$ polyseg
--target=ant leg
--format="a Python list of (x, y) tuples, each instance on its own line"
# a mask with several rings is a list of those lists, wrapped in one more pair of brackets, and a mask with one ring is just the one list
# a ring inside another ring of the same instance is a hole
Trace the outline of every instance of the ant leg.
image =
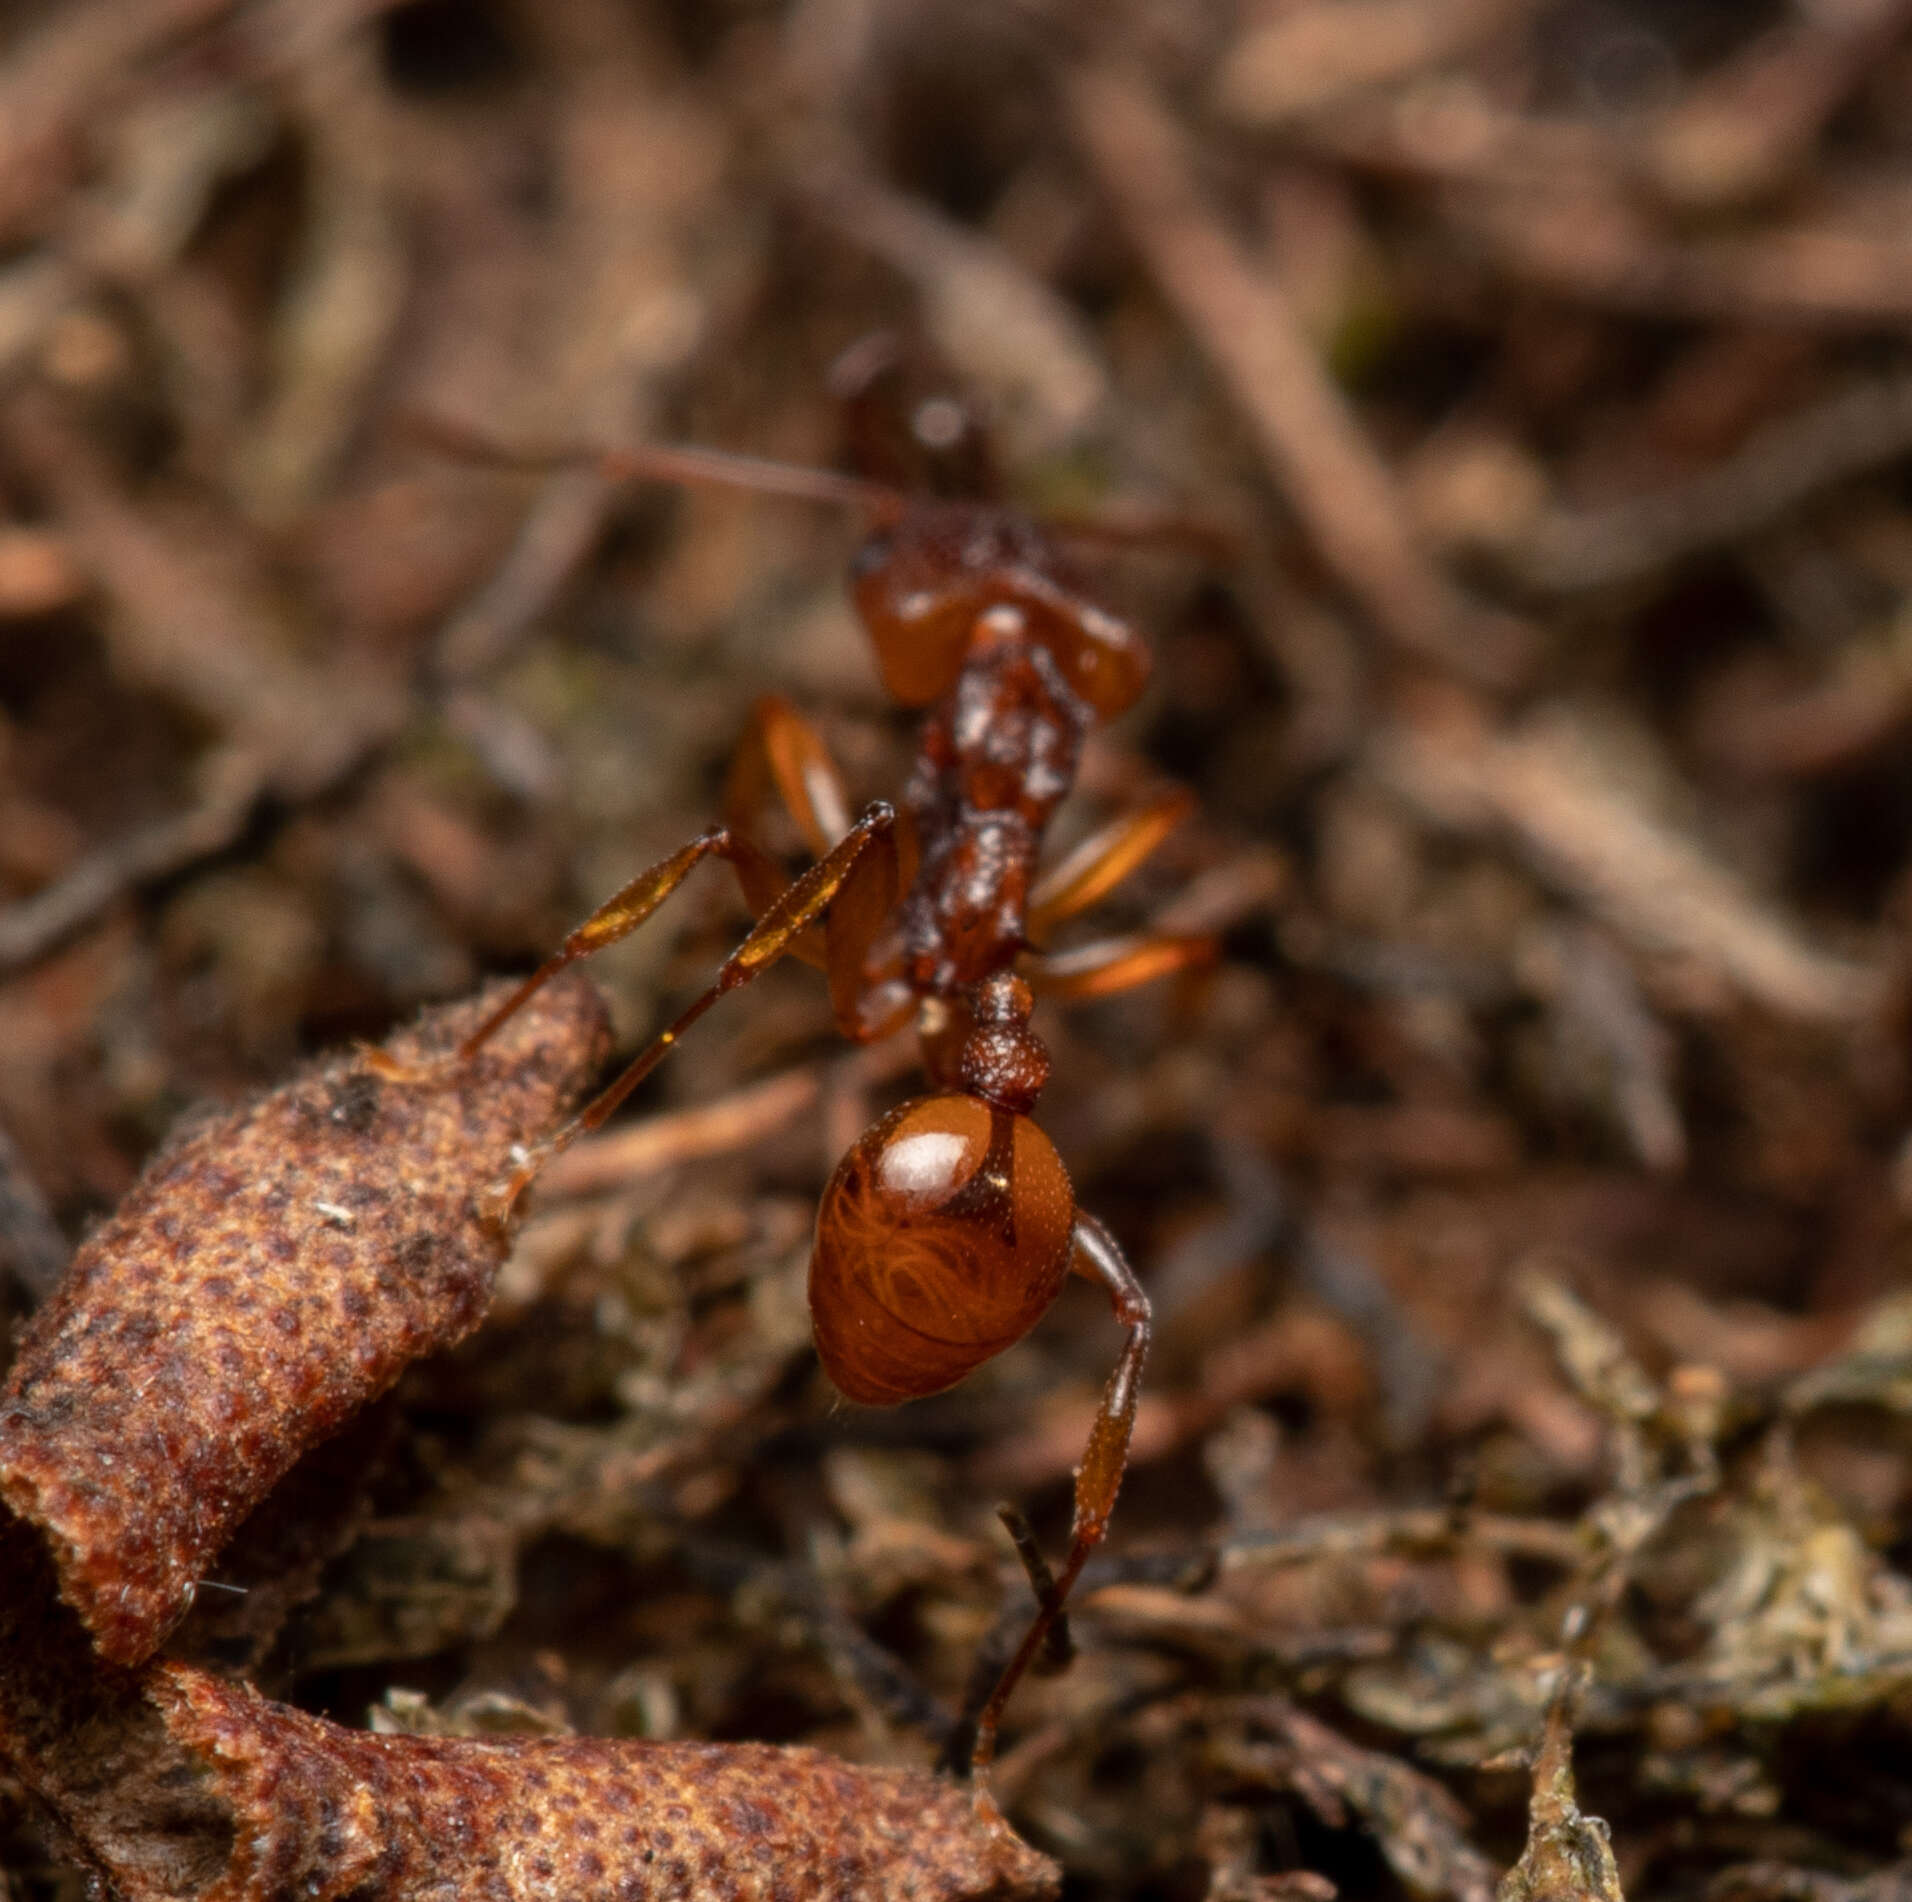
[[(869, 954), (894, 913), (903, 882), (900, 829), (873, 840), (832, 902), (822, 933), (811, 927), (790, 943), (789, 951), (827, 972), (838, 1028), (855, 1041), (871, 1041), (900, 1026), (916, 1003), (900, 980), (871, 982)], [(725, 787), (724, 816), (734, 835), (747, 834), (774, 791), (819, 859), (849, 830), (848, 799), (842, 776), (819, 733), (786, 699), (773, 695), (758, 700), (748, 730), (735, 755)], [(774, 900), (781, 883), (762, 890), (762, 869), (738, 867), (747, 900), (759, 914)]]
[[(486, 1191), (479, 1206), (486, 1219), (502, 1227), (519, 1195), (553, 1156), (605, 1121), (672, 1048), (682, 1035), (723, 996), (747, 983), (792, 949), (794, 941), (826, 911), (869, 850), (891, 850), (896, 814), (886, 802), (874, 802), (827, 855), (782, 891), (723, 965), (712, 983), (571, 1121), (522, 1152), (510, 1174)], [(702, 856), (715, 851), (728, 855), (738, 843), (722, 831), (708, 834), (632, 884), (619, 899), (635, 893), (629, 923), (622, 916), (598, 927), (589, 949), (634, 929)], [(499, 1022), (536, 983), (584, 952), (560, 952), (493, 1016)], [(577, 937), (618, 905), (617, 899), (578, 930)], [(491, 1027), (482, 1027), (471, 1042), (481, 1041)]]
[(824, 924), (825, 964), (835, 1018), (840, 1031), (854, 1042), (872, 1042), (902, 1027), (915, 1011), (919, 1000), (902, 977), (894, 936), (895, 917), (904, 882), (905, 824), (873, 844), (848, 877)]
[(425, 1068), (400, 1065), (376, 1050), (365, 1052), (368, 1065), (381, 1075), (396, 1081), (422, 1081), (465, 1063), (547, 983), (561, 971), (635, 931), (706, 857), (715, 855), (741, 867), (774, 869), (761, 849), (721, 827), (706, 832), (634, 878), (572, 930), (555, 953), (532, 973), (442, 1062)]
[[(936, 1766), (940, 1773), (959, 1774), (975, 1738), (977, 1719), (995, 1688), (1012, 1647), (1020, 1638), (1020, 1604), (1006, 1601), (974, 1655), (957, 1722), (948, 1731)], [(1069, 1622), (1050, 1566), (1023, 1511), (1008, 1503), (998, 1505), (995, 1512), (1012, 1542), (1038, 1607), (1053, 1609), (1054, 1618), (1033, 1668), (1039, 1675), (1055, 1675), (1073, 1662), (1074, 1648)]]
[(1027, 1516), (1013, 1504), (1000, 1504), (996, 1513), (1013, 1543), (1039, 1607), (1054, 1609), (1054, 1620), (1046, 1636), (1042, 1659), (1036, 1668), (1042, 1673), (1060, 1671), (1073, 1660), (1074, 1647), (1063, 1601), (1058, 1593), (1052, 1569), (1037, 1543)]
[(1032, 988), (1045, 996), (1076, 1000), (1112, 995), (1212, 961), (1217, 951), (1213, 940), (1206, 937), (1176, 937), (1135, 934), (1098, 941), (1066, 952), (1026, 958), (1020, 966)]
[[(774, 794), (788, 812), (813, 855), (820, 860), (852, 826), (846, 785), (820, 735), (787, 699), (772, 694), (758, 700), (744, 736), (733, 755), (724, 790), (722, 814), (733, 838), (755, 838), (758, 821)], [(753, 915), (763, 915), (788, 882), (768, 854), (758, 851), (735, 862), (739, 881)], [(807, 930), (789, 947), (792, 953), (818, 969), (827, 969), (822, 941), (815, 930)]]
[(862, 506), (878, 521), (892, 520), (907, 509), (910, 498), (886, 485), (829, 471), (790, 465), (755, 456), (690, 444), (649, 443), (610, 448), (586, 443), (511, 444), (455, 417), (412, 409), (399, 419), (408, 434), (447, 453), (496, 467), (547, 474), (570, 468), (593, 469), (607, 481), (716, 486), (832, 505)]
[(971, 1773), (979, 1804), (990, 1804), (985, 1780), (995, 1755), (1000, 1716), (1019, 1681), (1046, 1646), (1070, 1592), (1087, 1561), (1105, 1535), (1127, 1461), (1142, 1373), (1151, 1339), (1151, 1309), (1145, 1293), (1115, 1239), (1095, 1217), (1078, 1210), (1074, 1235), (1074, 1271), (1102, 1282), (1109, 1293), (1117, 1320), (1129, 1330), (1128, 1339), (1106, 1386), (1075, 1481), (1075, 1510), (1070, 1551), (1030, 1626), (979, 1715), (971, 1758)]
[(1055, 925), (1085, 910), (1134, 871), (1195, 808), (1194, 797), (1184, 790), (1164, 794), (1131, 812), (1122, 814), (1093, 834), (1038, 879), (1029, 899), (1027, 931), (1031, 943), (1041, 944)]
[(723, 815), (733, 828), (746, 830), (765, 804), (772, 784), (812, 851), (820, 859), (850, 829), (851, 819), (845, 783), (821, 736), (793, 704), (780, 695), (766, 695), (756, 702), (747, 731), (733, 758), (724, 792)]

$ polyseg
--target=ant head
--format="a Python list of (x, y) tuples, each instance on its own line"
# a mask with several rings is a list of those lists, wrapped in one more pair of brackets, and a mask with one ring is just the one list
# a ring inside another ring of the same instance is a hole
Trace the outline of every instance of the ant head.
[(901, 513), (867, 542), (853, 564), (852, 583), (857, 610), (873, 637), (885, 689), (904, 705), (927, 705), (951, 690), (980, 620), (991, 608), (1006, 605), (1022, 609), (1032, 639), (1049, 651), (1072, 690), (1105, 720), (1133, 705), (1151, 670), (1147, 650), (1135, 629), (1094, 602), (1043, 535), (1028, 521), (1002, 510), (972, 505), (919, 505)]
[(878, 330), (848, 346), (829, 369), (829, 388), (839, 405), (844, 463), (858, 474), (906, 493), (989, 500), (1000, 494), (1001, 486), (984, 419), (973, 402), (957, 391), (957, 379), (917, 341), (907, 341), (893, 331)]

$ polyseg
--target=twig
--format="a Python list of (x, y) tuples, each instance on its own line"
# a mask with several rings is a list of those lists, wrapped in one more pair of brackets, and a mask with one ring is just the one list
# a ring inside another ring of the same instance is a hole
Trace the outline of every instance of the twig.
[(296, 520), (315, 500), (360, 425), (366, 397), (386, 354), (407, 297), (410, 265), (398, 215), (393, 130), (372, 35), (340, 35), (287, 75), (281, 88), (294, 103), (296, 129), (309, 155), (308, 217), (292, 282), (272, 330), (273, 383), (267, 400), (250, 424), (233, 472), (251, 513), (272, 523)]
[(1531, 10), (1531, 0), (1340, 0), (1282, 9), (1244, 31), (1229, 52), (1216, 83), (1216, 100), (1225, 115), (1262, 131), (1304, 114), (1340, 108), (1350, 95), (1399, 82), (1448, 61)]
[(306, 800), (334, 785), (378, 747), (403, 718), (406, 701), (396, 681), (363, 665), (322, 669), (299, 654), (280, 598), (256, 575), (235, 575), (228, 550), (213, 551), (209, 536), (189, 540), (128, 497), (91, 441), (47, 391), (22, 390), (0, 414), (0, 439), (56, 505), (60, 530), (116, 611), (108, 625), (112, 665), (124, 682), (162, 695), (210, 725), (223, 743), (209, 756), (198, 806), (105, 847), (43, 893), (0, 915), (0, 968), (37, 956), (135, 884), (172, 873), (230, 843), (261, 793)]
[(1808, 776), (1836, 770), (1886, 744), (1912, 716), (1912, 610), (1903, 603), (1884, 627), (1842, 644), (1821, 678), (1790, 691), (1757, 675), (1732, 680), (1705, 705), (1695, 724), (1695, 740), (1707, 757), (1741, 776)]
[(1867, 223), (1863, 210), (1835, 208), (1753, 231), (1680, 239), (1664, 232), (1617, 189), (1605, 183), (1592, 189), (1530, 185), (1449, 196), (1443, 210), (1456, 235), (1484, 247), (1500, 270), (1586, 301), (1663, 320), (1676, 316), (1850, 327), (1900, 326), (1912, 312), (1912, 245)]
[(1097, 348), (1069, 305), (992, 241), (953, 222), (921, 201), (893, 190), (868, 171), (846, 167), (817, 171), (807, 182), (809, 200), (844, 234), (884, 259), (914, 285), (921, 300), (925, 323), (941, 350), (967, 381), (996, 398), (993, 411), (1020, 441), (1014, 455), (1052, 453), (1080, 435), (1108, 399), (1108, 376)]
[(224, 850), (240, 835), (267, 779), (265, 760), (251, 748), (236, 746), (224, 749), (207, 762), (202, 795), (190, 809), (139, 828), (91, 852), (44, 890), (0, 911), (0, 972), (34, 962), (129, 892)]
[(1767, 31), (1689, 88), (1645, 143), (1644, 160), (1654, 182), (1673, 202), (1688, 208), (1718, 208), (1744, 203), (1783, 185), (1808, 156), (1826, 124), (1902, 33), (1909, 9), (1905, 0), (1859, 0), (1859, 4), (1801, 9), (1795, 17)]
[(565, 1196), (581, 1196), (614, 1190), (696, 1159), (743, 1150), (813, 1107), (820, 1101), (821, 1085), (817, 1066), (809, 1065), (777, 1075), (708, 1103), (661, 1115), (585, 1140), (553, 1160), (545, 1169), (539, 1186), (546, 1202)]
[(1604, 934), (1579, 919), (1539, 925), (1525, 936), (1516, 953), (1523, 979), (1549, 1005), (1556, 1030), (1555, 1074), (1562, 1088), (1578, 1088), (1610, 1117), (1627, 1138), (1636, 1156), (1648, 1169), (1675, 1174), (1686, 1165), (1687, 1138), (1674, 1085), (1672, 1041), (1645, 999), (1632, 966)]
[(124, 86), (128, 73), (169, 42), (219, 19), (233, 0), (94, 0), (90, 5), (51, 12), (40, 30), (10, 50), (0, 88), (0, 234), (11, 238), (38, 211), (40, 200), (64, 182), (56, 151), (106, 95)]
[(1541, 1743), (1534, 1761), (1528, 1838), (1520, 1859), (1501, 1881), (1497, 1902), (1552, 1902), (1552, 1898), (1573, 1897), (1578, 1902), (1622, 1902), (1622, 1890), (1606, 1823), (1579, 1810), (1572, 1768), (1572, 1729), (1574, 1713), (1587, 1667), (1577, 1653), (1564, 1667), (1546, 1716)]
[(1441, 273), (1452, 274), (1457, 246), (1474, 248), (1496, 270), (1601, 306), (1663, 319), (1672, 315), (1849, 328), (1901, 324), (1912, 307), (1912, 254), (1888, 205), (1829, 199), (1758, 227), (1691, 234), (1667, 228), (1629, 185), (1632, 155), (1602, 127), (1509, 110), (1476, 85), (1410, 89), (1299, 123), (1289, 134), (1338, 163), (1448, 187), (1438, 201), (1444, 232), (1433, 257)]
[(1468, 1546), (1574, 1569), (1587, 1559), (1586, 1541), (1574, 1527), (1557, 1521), (1457, 1512), (1435, 1508), (1412, 1508), (1399, 1511), (1331, 1513), (1305, 1518), (1278, 1529), (1236, 1536), (1223, 1543), (1218, 1556), (1222, 1570), (1275, 1569), (1311, 1564), (1327, 1559), (1395, 1553), (1440, 1553)]
[(507, 656), (518, 636), (544, 611), (601, 531), (617, 483), (604, 469), (574, 467), (556, 472), (542, 489), (502, 562), (466, 603), (447, 621), (436, 643), (436, 672), (447, 681), (466, 681), (487, 673)]
[(1549, 592), (1572, 592), (1651, 576), (1679, 559), (1754, 533), (1823, 490), (1912, 452), (1912, 378), (1894, 375), (1846, 390), (1768, 425), (1728, 459), (1686, 482), (1602, 508), (1548, 513), (1504, 556), (1523, 583)]
[(1105, 69), (1079, 71), (1064, 83), (1072, 131), (1163, 291), (1214, 363), (1247, 420), (1272, 473), (1307, 525), (1329, 567), (1395, 645), (1481, 682), (1504, 683), (1521, 672), (1530, 642), (1518, 625), (1470, 607), (1414, 540), (1394, 477), (1359, 428), (1307, 340), (1277, 275), (1226, 230), (1198, 184), (1193, 146), (1143, 79)]
[(1766, 907), (1702, 846), (1654, 813), (1590, 736), (1567, 717), (1536, 719), (1512, 734), (1491, 733), (1470, 711), (1452, 705), (1379, 739), (1372, 755), (1381, 777), (1444, 824), (1505, 829), (1545, 878), (1581, 901), (1647, 954), (1686, 956), (1776, 1013), (1804, 1019), (1832, 1020), (1860, 1018), (1881, 1000), (1884, 982), (1878, 969), (1812, 946), (1788, 921)]

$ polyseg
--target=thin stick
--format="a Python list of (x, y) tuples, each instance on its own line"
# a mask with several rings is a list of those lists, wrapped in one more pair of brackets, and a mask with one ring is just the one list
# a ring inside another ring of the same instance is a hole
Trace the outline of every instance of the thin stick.
[(822, 1092), (817, 1067), (810, 1065), (778, 1074), (714, 1100), (658, 1116), (599, 1137), (554, 1160), (545, 1173), (542, 1187), (547, 1198), (588, 1195), (617, 1189), (690, 1161), (745, 1149), (815, 1106)]
[(84, 856), (44, 890), (0, 910), (0, 973), (32, 962), (83, 927), (125, 893), (175, 874), (227, 848), (244, 828), (268, 782), (273, 764), (260, 749), (237, 741), (212, 756), (202, 777), (204, 786), (198, 801), (186, 810), (138, 828)]
[(1392, 642), (1470, 678), (1500, 685), (1521, 670), (1529, 640), (1520, 625), (1469, 606), (1414, 538), (1395, 480), (1335, 390), (1276, 276), (1226, 229), (1198, 185), (1192, 144), (1144, 79), (1107, 70), (1084, 70), (1067, 81), (1064, 96), (1071, 126), (1123, 224), (1170, 302), (1213, 362), (1255, 435), (1272, 473), (1307, 525), (1325, 561)]

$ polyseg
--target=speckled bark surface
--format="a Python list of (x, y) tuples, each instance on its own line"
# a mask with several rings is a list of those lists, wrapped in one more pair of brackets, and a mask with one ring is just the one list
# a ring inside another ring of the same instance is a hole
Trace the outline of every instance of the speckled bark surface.
[[(341, 1728), (180, 1664), (154, 1666), (147, 1690), (172, 1739), (205, 1774), (205, 1788), (231, 1809), (232, 1862), (199, 1896), (202, 1902), (256, 1902), (287, 1895), (319, 1902), (349, 1894), (380, 1902), (573, 1902), (957, 1902), (957, 1898), (1053, 1896), (1056, 1869), (999, 1825), (979, 1819), (966, 1790), (920, 1772), (856, 1767), (814, 1750), (751, 1745), (536, 1738), (481, 1740), (372, 1735)], [(129, 1902), (160, 1894), (112, 1870)]]
[(234, 1855), (231, 1814), (165, 1729), (162, 1717), (146, 1694), (142, 1674), (101, 1663), (74, 1611), (60, 1600), (50, 1559), (36, 1533), (18, 1521), (0, 1518), (0, 1759), (38, 1799), (62, 1852), (127, 1897), (189, 1896), (218, 1878)]
[[(351, 1054), (326, 1059), (243, 1109), (198, 1125), (163, 1149), (116, 1213), (81, 1248), (53, 1297), (33, 1321), (0, 1400), (0, 1500), (48, 1536), (64, 1593), (109, 1661), (143, 1661), (184, 1613), (228, 1536), (309, 1447), (333, 1433), (419, 1356), (460, 1339), (483, 1316), (504, 1244), (474, 1218), (473, 1195), (503, 1168), (512, 1145), (544, 1130), (569, 1104), (601, 1061), (604, 1017), (593, 990), (580, 980), (555, 984), (474, 1059), (427, 1083), (381, 1081)], [(389, 1047), (401, 1061), (420, 1062), (453, 1046), (491, 999), (430, 1013)]]
[(1035, 1902), (1056, 1894), (1057, 1869), (999, 1825), (978, 1818), (967, 1790), (922, 1772), (853, 1766), (816, 1750), (758, 1745), (525, 1737), (493, 1740), (376, 1735), (349, 1729), (269, 1700), (248, 1686), (169, 1659), (132, 1672), (98, 1662), (75, 1615), (55, 1598), (51, 1570), (26, 1527), (0, 1526), (0, 1750), (55, 1821), (66, 1849), (123, 1902), (330, 1902), (751, 1902), (966, 1902), (970, 1897)]

